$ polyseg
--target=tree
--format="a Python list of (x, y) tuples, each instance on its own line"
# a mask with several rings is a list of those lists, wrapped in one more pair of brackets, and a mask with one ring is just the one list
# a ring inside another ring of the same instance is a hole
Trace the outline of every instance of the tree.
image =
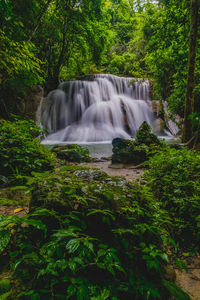
[(195, 77), (196, 55), (197, 44), (198, 26), (198, 0), (191, 0), (191, 13), (190, 34), (190, 47), (189, 51), (188, 68), (187, 85), (185, 103), (184, 119), (183, 132), (182, 141), (184, 142), (188, 142), (193, 137), (192, 122), (191, 118), (188, 117), (194, 112), (194, 97)]

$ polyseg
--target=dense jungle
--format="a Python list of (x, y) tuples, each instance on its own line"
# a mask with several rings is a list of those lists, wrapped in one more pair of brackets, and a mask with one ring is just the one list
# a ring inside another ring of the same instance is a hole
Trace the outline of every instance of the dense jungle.
[(200, 300), (200, 45), (199, 0), (0, 0), (0, 300), (55, 300), (60, 299), (85, 300)]

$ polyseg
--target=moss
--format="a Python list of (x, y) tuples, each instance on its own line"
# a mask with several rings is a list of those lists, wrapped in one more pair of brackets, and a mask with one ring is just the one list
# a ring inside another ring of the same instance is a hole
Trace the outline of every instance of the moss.
[(155, 134), (151, 133), (151, 127), (145, 122), (143, 122), (139, 129), (136, 133), (136, 136), (135, 141), (127, 140), (119, 138), (116, 138), (112, 141), (113, 147), (112, 163), (118, 163), (131, 164), (138, 165), (144, 162), (148, 159), (150, 152), (156, 148), (160, 147), (164, 144), (163, 143)]
[(91, 160), (90, 156), (89, 155), (89, 150), (82, 147), (78, 145), (74, 144), (70, 144), (70, 145), (61, 146), (57, 146), (52, 149), (52, 153), (53, 151), (59, 159), (61, 159), (65, 160), (69, 162), (79, 162), (77, 163), (84, 162), (90, 162)]
[(4, 278), (0, 280), (0, 295), (5, 293), (9, 291), (11, 288), (11, 284), (9, 279)]

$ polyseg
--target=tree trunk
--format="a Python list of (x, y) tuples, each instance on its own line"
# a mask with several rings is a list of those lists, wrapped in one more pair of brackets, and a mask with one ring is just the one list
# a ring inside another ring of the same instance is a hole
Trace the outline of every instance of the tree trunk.
[(197, 45), (198, 23), (198, 0), (191, 0), (191, 13), (190, 34), (190, 46), (189, 50), (188, 69), (187, 85), (186, 92), (185, 104), (184, 121), (183, 129), (182, 142), (185, 142), (184, 143), (190, 140), (191, 139), (193, 134), (192, 129), (192, 122), (189, 118), (189, 115), (194, 112), (194, 96), (195, 76), (196, 54)]

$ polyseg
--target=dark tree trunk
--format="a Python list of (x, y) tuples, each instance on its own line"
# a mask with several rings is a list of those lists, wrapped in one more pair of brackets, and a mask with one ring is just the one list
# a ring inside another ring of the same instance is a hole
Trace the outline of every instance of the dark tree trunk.
[(188, 69), (187, 86), (186, 91), (185, 106), (183, 131), (182, 140), (185, 143), (192, 139), (193, 134), (192, 129), (192, 122), (189, 118), (189, 115), (194, 112), (194, 96), (195, 76), (196, 54), (197, 45), (198, 25), (198, 0), (191, 0), (191, 14), (190, 35), (190, 46), (189, 50)]

